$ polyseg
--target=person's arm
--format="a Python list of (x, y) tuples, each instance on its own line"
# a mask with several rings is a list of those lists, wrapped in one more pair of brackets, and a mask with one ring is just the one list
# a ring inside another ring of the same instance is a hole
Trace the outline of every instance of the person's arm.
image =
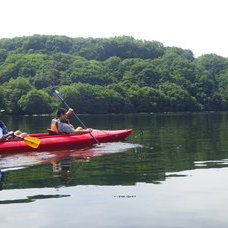
[(1, 141), (5, 140), (10, 136), (14, 135), (14, 133), (15, 132), (12, 131), (8, 132), (8, 133), (3, 135), (3, 136), (0, 140)]
[(91, 130), (89, 129), (83, 129), (81, 130), (73, 129), (71, 133), (79, 134), (82, 133), (91, 132)]

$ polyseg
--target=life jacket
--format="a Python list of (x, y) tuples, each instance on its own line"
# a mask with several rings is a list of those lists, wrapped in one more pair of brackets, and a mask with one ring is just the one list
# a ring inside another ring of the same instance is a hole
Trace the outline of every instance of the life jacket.
[(59, 134), (58, 125), (58, 120), (57, 119), (53, 119), (51, 123), (50, 129), (58, 134)]

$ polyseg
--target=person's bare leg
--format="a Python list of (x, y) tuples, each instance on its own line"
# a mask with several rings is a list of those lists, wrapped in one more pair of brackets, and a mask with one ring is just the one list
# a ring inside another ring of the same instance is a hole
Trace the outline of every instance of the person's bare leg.
[(91, 129), (84, 129), (81, 127), (77, 127), (79, 128), (74, 129), (72, 133), (77, 133), (75, 134), (79, 133), (78, 134), (82, 133), (91, 132)]
[(28, 136), (28, 135), (25, 131), (24, 133), (19, 130), (15, 131), (14, 134), (15, 136), (24, 138)]
[(14, 132), (14, 135), (19, 137), (21, 133), (22, 134), (23, 133), (19, 130), (18, 130)]
[(79, 127), (75, 130), (83, 132), (89, 132), (93, 130), (89, 128), (85, 129), (81, 128), (83, 127)]
[(25, 132), (23, 133), (22, 133), (18, 136), (24, 138), (28, 136), (29, 135)]
[(78, 127), (74, 130), (78, 131), (85, 130), (81, 127)]

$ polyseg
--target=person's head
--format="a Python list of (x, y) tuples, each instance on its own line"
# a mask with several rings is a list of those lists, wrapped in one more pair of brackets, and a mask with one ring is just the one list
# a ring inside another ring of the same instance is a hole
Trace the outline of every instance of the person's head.
[(60, 108), (57, 112), (57, 118), (61, 120), (63, 120), (67, 119), (67, 113), (66, 115), (67, 111), (67, 110), (63, 108)]

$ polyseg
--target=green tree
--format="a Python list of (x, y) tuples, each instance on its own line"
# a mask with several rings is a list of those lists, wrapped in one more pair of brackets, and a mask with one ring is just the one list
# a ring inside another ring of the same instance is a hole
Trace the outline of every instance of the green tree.
[(96, 84), (100, 85), (107, 84), (109, 83), (109, 79), (105, 71), (105, 69), (102, 63), (99, 62), (94, 60), (89, 61), (83, 60), (77, 60), (72, 63), (67, 71), (71, 80), (74, 83), (85, 83)]
[(194, 56), (192, 51), (191, 50), (181, 49), (183, 48), (171, 47), (167, 47), (165, 51), (165, 54), (175, 54), (182, 57), (186, 58), (188, 60), (192, 61), (194, 60)]
[(194, 111), (199, 110), (200, 106), (197, 103), (196, 99), (193, 97), (182, 87), (173, 83), (165, 83), (160, 85), (160, 90), (164, 93), (166, 101), (165, 104), (165, 109), (168, 111)]
[(0, 86), (0, 109), (5, 109), (5, 98), (2, 86)]
[(133, 86), (129, 91), (130, 100), (134, 108), (134, 112), (157, 112), (162, 109), (162, 104), (164, 104), (165, 97), (163, 93), (160, 91), (156, 89), (148, 87), (143, 87), (141, 88), (137, 86)]
[(59, 85), (61, 76), (60, 72), (54, 69), (48, 69), (44, 68), (38, 71), (37, 72), (34, 77), (30, 78), (31, 84), (32, 84), (38, 89), (42, 89), (46, 88), (50, 86), (54, 86)]
[(228, 70), (228, 59), (214, 54), (205, 54), (207, 55), (200, 56), (200, 57), (196, 59), (196, 61), (199, 65), (204, 66), (206, 70), (214, 76), (217, 74), (218, 74), (225, 70)]
[(18, 102), (18, 104), (23, 113), (28, 114), (44, 114), (49, 113), (53, 111), (52, 100), (50, 96), (46, 93), (44, 91), (38, 90), (32, 89), (34, 90), (31, 90), (26, 94), (21, 97)]
[[(4, 105), (8, 111), (13, 114), (27, 113), (26, 104), (29, 100), (25, 98), (31, 90), (35, 98), (40, 96), (35, 96), (40, 89), (47, 91), (54, 86), (59, 88), (66, 96), (72, 106), (76, 107), (81, 113), (103, 113), (177, 111), (214, 110), (228, 110), (227, 85), (228, 59), (214, 54), (206, 55), (195, 58), (192, 51), (174, 47), (164, 47), (160, 42), (139, 40), (127, 36), (108, 38), (71, 38), (64, 36), (51, 36), (33, 35), (35, 36), (19, 37), (11, 39), (0, 39), (0, 76), (1, 98), (0, 105)], [(54, 103), (50, 101), (50, 107), (55, 107)], [(17, 104), (23, 95), (22, 103)]]
[(0, 66), (3, 62), (4, 64), (4, 62), (7, 57), (7, 50), (5, 49), (0, 49)]
[(20, 106), (18, 104), (19, 99), (33, 88), (27, 79), (23, 78), (18, 78), (16, 79), (12, 79), (8, 82), (3, 84), (3, 90), (5, 101), (6, 108), (8, 112), (13, 113), (20, 114), (21, 112)]
[(219, 80), (219, 85), (218, 92), (221, 98), (222, 108), (224, 110), (228, 110), (228, 71), (225, 71), (225, 72), (219, 75), (218, 82)]

